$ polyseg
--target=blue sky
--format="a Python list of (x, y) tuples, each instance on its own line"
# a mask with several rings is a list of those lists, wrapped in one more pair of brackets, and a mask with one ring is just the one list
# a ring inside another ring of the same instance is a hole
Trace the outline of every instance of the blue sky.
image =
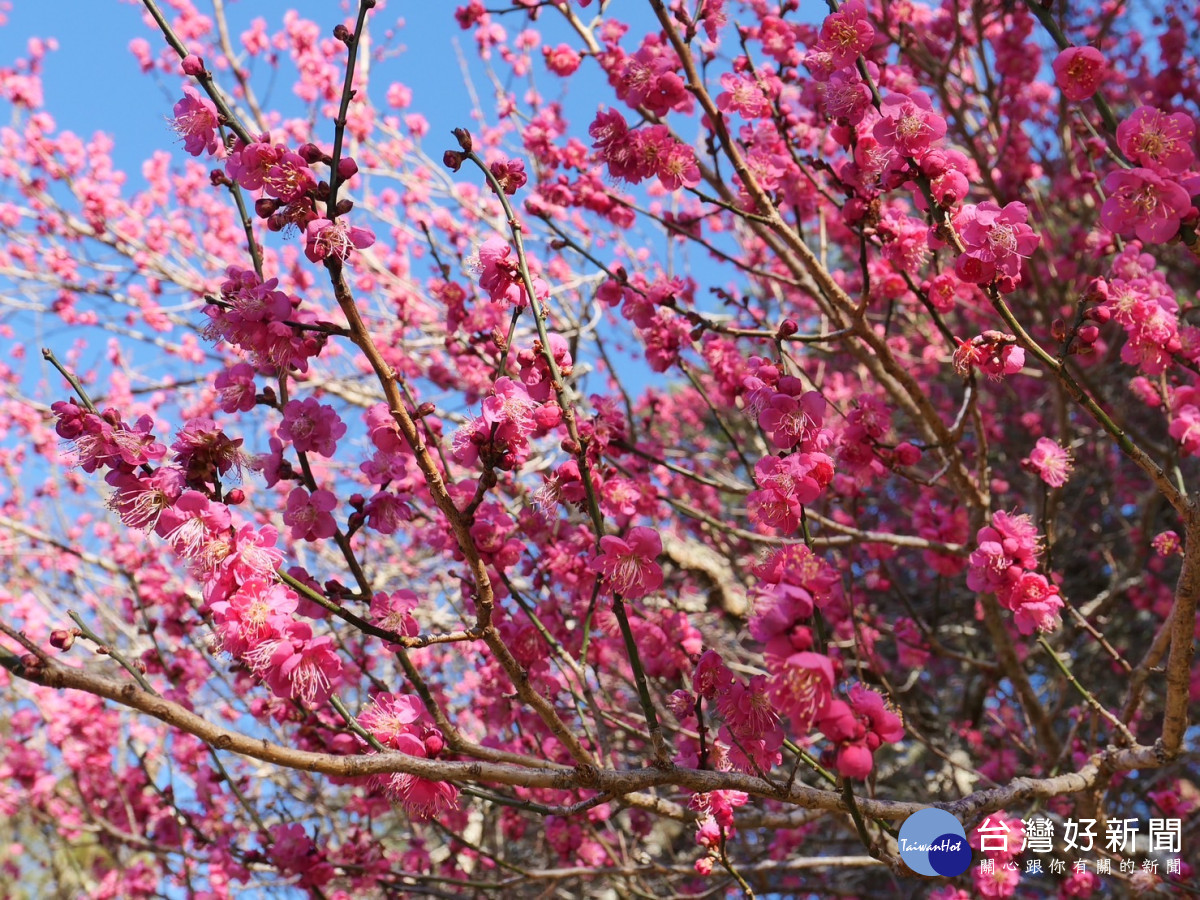
[[(101, 129), (117, 138), (117, 164), (134, 174), (147, 154), (173, 141), (165, 121), (179, 94), (180, 81), (143, 75), (128, 48), (131, 39), (141, 36), (156, 46), (160, 38), (142, 23), (142, 4), (125, 0), (59, 0), (53, 3), (17, 0), (0, 30), (0, 65), (6, 66), (25, 53), (29, 37), (57, 38), (60, 48), (47, 56), (44, 68), (45, 105), (61, 127), (85, 136)], [(413, 88), (413, 110), (423, 113), (431, 122), (430, 141), (453, 143), (448, 131), (459, 125), (471, 126), (471, 101), (453, 45), (456, 40), (469, 60), (475, 56), (473, 36), (459, 29), (453, 17), (455, 0), (393, 0), (372, 14), (370, 28), (377, 47), (386, 40), (385, 32), (396, 30), (390, 46), (403, 46), (405, 51), (373, 66), (372, 91), (381, 107), (387, 84), (397, 80)], [(263, 17), (270, 31), (277, 30), (289, 8), (323, 25), (326, 35), (347, 13), (346, 4), (320, 0), (227, 0), (227, 14), (235, 39), (253, 17)], [(537, 24), (546, 41), (580, 43), (558, 16), (544, 14)], [(279, 105), (294, 102), (288, 78), (277, 81), (272, 99)], [(483, 102), (490, 100), (490, 88), (477, 61), (472, 69)], [(650, 20), (649, 6), (638, 3), (625, 12), (639, 22)], [(511, 33), (519, 27), (515, 15), (499, 18)], [(549, 92), (557, 85), (542, 72), (538, 83)], [(574, 83), (576, 95), (597, 96)]]

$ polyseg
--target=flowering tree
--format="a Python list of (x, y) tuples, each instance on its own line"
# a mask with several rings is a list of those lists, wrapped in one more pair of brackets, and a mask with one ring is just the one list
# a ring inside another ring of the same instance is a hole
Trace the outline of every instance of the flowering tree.
[[(453, 11), (492, 93), (454, 134), (430, 134), (409, 87), (387, 77), (395, 40), (380, 0), (360, 0), (343, 21), (230, 22), (223, 1), (144, 0), (147, 31), (129, 44), (144, 71), (171, 88), (176, 141), (144, 162), (139, 183), (112, 162), (113, 138), (63, 130), (41, 103), (47, 40), (0, 74), (10, 124), (0, 129), (6, 362), (0, 524), (9, 574), (1, 590), (0, 883), (6, 896), (223, 897), (251, 890), (312, 897), (745, 893), (889, 896), (921, 890), (898, 853), (897, 828), (913, 811), (935, 804), (958, 816), (980, 854), (965, 874), (927, 886), (940, 897), (1123, 893), (1192, 884), (1188, 849), (1145, 838), (1149, 823), (1186, 819), (1198, 803), (1187, 707), (1200, 690), (1192, 658), (1200, 580), (1200, 344), (1195, 123), (1200, 110), (1196, 7), (1172, 2), (1156, 18), (1119, 0), (1081, 11), (1060, 2), (831, 2), (826, 12), (762, 0), (524, 0), (490, 11), (478, 0)], [(1095, 842), (1043, 840), (1089, 821)], [(293, 97), (267, 103), (275, 84), (292, 84)]]

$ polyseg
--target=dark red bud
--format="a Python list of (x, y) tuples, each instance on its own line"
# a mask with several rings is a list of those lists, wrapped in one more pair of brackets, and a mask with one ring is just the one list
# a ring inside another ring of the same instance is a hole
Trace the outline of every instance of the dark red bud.
[(427, 401), (422, 403), (417, 407), (416, 414), (417, 416), (422, 418), (430, 415), (434, 413), (436, 409), (435, 405), (431, 402)]
[(308, 142), (300, 146), (297, 150), (297, 154), (309, 164), (310, 166), (315, 163), (325, 161), (327, 158), (320, 148), (314, 143)]
[(473, 140), (470, 132), (464, 128), (455, 128), (453, 134), (463, 151), (468, 153), (473, 150)]
[(225, 500), (228, 505), (239, 505), (244, 502), (246, 498), (245, 493), (242, 489), (232, 489), (226, 496)]
[(68, 651), (72, 646), (75, 639), (80, 633), (78, 629), (55, 629), (50, 634), (49, 641), (52, 646), (61, 651)]
[(345, 24), (340, 23), (333, 28), (333, 36), (342, 43), (349, 45), (352, 39), (352, 34)]
[(443, 164), (452, 171), (456, 172), (460, 169), (464, 159), (463, 154), (457, 151), (447, 150), (443, 156)]
[(580, 451), (580, 445), (574, 440), (568, 437), (563, 440), (560, 446), (566, 452), (574, 455)]
[(777, 332), (777, 336), (782, 339), (793, 335), (797, 333), (799, 329), (798, 323), (791, 319), (785, 319), (779, 326)]

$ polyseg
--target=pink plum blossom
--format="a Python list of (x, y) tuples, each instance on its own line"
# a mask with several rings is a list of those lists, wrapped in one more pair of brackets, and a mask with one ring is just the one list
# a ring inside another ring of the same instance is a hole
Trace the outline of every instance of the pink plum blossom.
[(1095, 94), (1107, 75), (1107, 62), (1101, 51), (1089, 46), (1067, 48), (1057, 55), (1052, 65), (1056, 81), (1064, 97), (1069, 100), (1078, 102), (1089, 98)]
[(655, 559), (662, 553), (662, 542), (657, 530), (637, 525), (630, 529), (624, 538), (613, 535), (606, 535), (600, 539), (600, 555), (591, 563), (593, 570), (605, 576), (607, 587), (613, 592), (632, 599), (638, 599), (656, 591), (662, 583), (662, 571)]

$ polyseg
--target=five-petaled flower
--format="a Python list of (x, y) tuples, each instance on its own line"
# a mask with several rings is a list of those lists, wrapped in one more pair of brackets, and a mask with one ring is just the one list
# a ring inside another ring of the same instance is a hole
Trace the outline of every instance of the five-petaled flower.
[(835, 69), (844, 69), (853, 66), (857, 57), (870, 49), (876, 32), (867, 19), (867, 10), (861, 0), (848, 0), (834, 13), (825, 18), (820, 34), (820, 47), (829, 52), (831, 63)]
[(195, 157), (207, 153), (214, 153), (218, 146), (217, 130), (218, 124), (218, 111), (213, 102), (207, 98), (200, 95), (192, 85), (184, 85), (183, 90), (185, 96), (174, 105), (172, 127), (184, 140), (184, 150)]
[(1062, 487), (1069, 478), (1072, 468), (1072, 460), (1069, 452), (1050, 438), (1040, 437), (1030, 455), (1021, 462), (1026, 468), (1034, 472), (1048, 485), (1055, 488)]
[(903, 156), (918, 158), (945, 135), (947, 128), (946, 120), (933, 111), (931, 99), (923, 91), (913, 91), (909, 93), (891, 93), (880, 104), (879, 111), (882, 118), (874, 127), (873, 134), (883, 147), (894, 149)]
[(649, 527), (637, 526), (630, 529), (624, 538), (613, 535), (606, 535), (600, 539), (601, 554), (592, 561), (592, 569), (604, 576), (608, 587), (615, 593), (631, 599), (641, 598), (655, 591), (661, 586), (663, 578), (662, 570), (655, 560), (662, 551), (662, 541), (657, 531)]
[(1069, 47), (1058, 54), (1052, 65), (1056, 81), (1065, 98), (1071, 101), (1082, 101), (1094, 95), (1107, 74), (1107, 64), (1102, 52), (1092, 47)]
[(1167, 114), (1154, 107), (1141, 106), (1118, 125), (1116, 138), (1121, 151), (1135, 164), (1165, 175), (1178, 175), (1184, 172), (1193, 164), (1195, 157), (1192, 145), (1195, 132), (1195, 121), (1186, 113)]
[(1134, 235), (1141, 240), (1152, 243), (1163, 243), (1174, 237), (1178, 232), (1182, 219), (1194, 213), (1188, 193), (1179, 183), (1148, 168), (1135, 168), (1111, 172), (1104, 181), (1104, 189), (1109, 194), (1101, 209), (1100, 222), (1111, 231), (1125, 236)]
[(334, 258), (345, 261), (354, 249), (365, 249), (375, 244), (375, 235), (369, 229), (350, 225), (341, 218), (335, 222), (321, 217), (308, 222), (306, 229), (305, 255), (312, 262), (319, 262), (327, 258)]

